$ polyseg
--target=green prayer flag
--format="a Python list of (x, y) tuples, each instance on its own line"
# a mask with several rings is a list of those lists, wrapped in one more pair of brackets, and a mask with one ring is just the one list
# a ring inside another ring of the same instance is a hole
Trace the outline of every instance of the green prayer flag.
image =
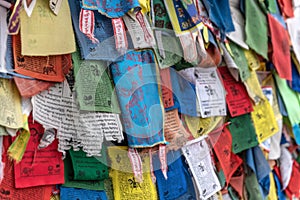
[(181, 45), (178, 37), (176, 37), (173, 31), (155, 29), (154, 31), (156, 35), (157, 45), (154, 49), (155, 55), (156, 55), (158, 64), (161, 69), (169, 67), (174, 65), (179, 62), (180, 62), (183, 57), (183, 53)]
[(245, 186), (247, 194), (247, 199), (250, 200), (254, 200), (263, 199), (259, 188), (259, 184), (255, 174), (250, 168), (248, 168), (247, 173), (245, 177)]
[(245, 115), (238, 116), (230, 119), (231, 124), (228, 127), (232, 136), (232, 149), (233, 153), (238, 153), (242, 151), (258, 145), (257, 137), (256, 134), (255, 129), (251, 120), (251, 116), (248, 114), (243, 114)]
[(248, 66), (248, 65), (244, 52), (243, 48), (242, 48), (234, 43), (232, 42), (230, 42), (230, 47), (233, 54), (233, 59), (236, 64), (237, 65), (239, 69), (239, 73), (242, 81), (244, 82), (246, 80), (250, 77), (250, 70)]
[(281, 78), (275, 72), (275, 77), (276, 83), (285, 106), (288, 114), (288, 118), (291, 124), (296, 143), (299, 145), (300, 143), (300, 93), (293, 91), (288, 85), (286, 80)]
[(80, 110), (92, 111), (96, 111), (116, 113), (120, 113), (120, 110), (115, 92), (113, 86), (112, 82), (108, 74), (108, 70), (107, 63), (103, 61), (93, 60), (81, 60), (80, 56), (78, 51), (72, 54), (75, 79), (75, 89), (80, 108)]
[(277, 12), (277, 4), (276, 0), (268, 0), (264, 1), (266, 2), (268, 10), (271, 14), (276, 14)]
[(292, 90), (288, 85), (285, 79), (280, 78), (277, 74), (275, 74), (275, 78), (277, 86), (286, 108), (287, 109), (288, 117), (290, 121), (292, 126), (299, 123), (300, 121), (300, 106), (299, 102), (300, 98), (300, 94)]
[(262, 11), (257, 0), (246, 0), (245, 3), (245, 20), (246, 42), (249, 46), (251, 48), (266, 59), (268, 60), (268, 27), (266, 14)]
[(103, 180), (107, 178), (108, 178), (108, 169), (107, 165), (105, 147), (103, 146), (102, 150), (101, 157), (96, 156), (88, 157), (87, 158), (86, 153), (81, 150), (77, 151), (75, 151), (71, 149), (69, 151), (72, 162), (74, 174), (74, 180)]
[(61, 186), (67, 187), (80, 188), (90, 190), (104, 190), (104, 181), (78, 181), (74, 180), (74, 171), (72, 165), (71, 157), (70, 156), (68, 151), (66, 157), (64, 160), (64, 171), (65, 183)]

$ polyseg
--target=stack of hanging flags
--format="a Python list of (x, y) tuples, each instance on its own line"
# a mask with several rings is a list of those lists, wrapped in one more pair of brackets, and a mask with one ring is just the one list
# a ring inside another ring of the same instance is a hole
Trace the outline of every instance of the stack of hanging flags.
[(0, 199), (44, 200), (69, 199), (125, 200), (138, 199), (156, 200), (239, 199), (300, 199), (300, 45), (299, 41), (300, 21), (300, 2), (289, 0), (221, 0), (117, 0), (109, 1), (87, 0), (0, 0), (0, 189)]

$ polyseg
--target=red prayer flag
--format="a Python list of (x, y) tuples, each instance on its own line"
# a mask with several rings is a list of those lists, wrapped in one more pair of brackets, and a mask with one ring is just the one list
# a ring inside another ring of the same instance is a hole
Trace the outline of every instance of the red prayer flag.
[(285, 16), (286, 18), (293, 17), (294, 17), (294, 13), (292, 0), (278, 0), (278, 3), (280, 7), (281, 11), (284, 17)]
[(9, 160), (7, 154), (7, 150), (10, 145), (10, 140), (9, 136), (4, 136), (3, 141), (4, 150), (2, 155), (3, 161), (5, 164), (4, 172), (4, 176), (3, 180), (0, 185), (1, 190), (0, 195), (0, 199), (14, 199), (19, 200), (28, 199), (32, 199), (49, 200), (52, 192), (53, 185), (48, 186), (50, 185), (45, 186), (45, 185), (37, 187), (33, 187), (18, 189), (16, 189), (14, 185), (13, 166), (13, 161)]
[(252, 106), (251, 101), (244, 85), (242, 82), (237, 82), (231, 74), (227, 67), (225, 66), (223, 67), (218, 67), (219, 74), (221, 75), (226, 92), (227, 92), (226, 97), (226, 103), (227, 103), (230, 114), (232, 117), (239, 116), (253, 111), (253, 107)]
[(64, 183), (64, 164), (62, 158), (62, 154), (57, 150), (58, 146), (58, 141), (54, 140), (48, 147), (42, 149), (38, 149), (41, 137), (43, 136), (44, 130), (43, 126), (35, 121), (34, 123), (31, 114), (28, 119), (28, 122), (30, 130), (30, 138), (27, 145), (24, 155), (22, 159), (19, 163), (14, 163), (15, 177), (15, 184), (16, 188), (23, 188), (35, 186), (62, 184)]
[(241, 158), (232, 152), (232, 138), (230, 133), (226, 126), (224, 127), (221, 133), (211, 133), (209, 134), (209, 138), (213, 146), (213, 148), (220, 163), (221, 167), (223, 170), (226, 180), (227, 183), (229, 183), (233, 174), (239, 167), (242, 163), (243, 162)]
[(287, 80), (292, 80), (292, 71), (290, 55), (289, 36), (287, 32), (281, 24), (270, 14), (268, 14), (269, 30), (270, 28), (272, 47), (273, 50), (272, 55), (272, 61), (280, 77)]
[(292, 170), (291, 178), (287, 187), (285, 190), (285, 191), (287, 195), (290, 199), (296, 198), (300, 198), (300, 166), (294, 159)]

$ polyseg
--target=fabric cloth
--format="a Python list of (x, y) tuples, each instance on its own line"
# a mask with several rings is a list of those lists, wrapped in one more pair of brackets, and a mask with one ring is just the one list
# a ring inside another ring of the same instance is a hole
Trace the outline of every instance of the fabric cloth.
[(228, 188), (228, 190), (229, 194), (232, 200), (239, 200), (240, 199), (238, 195), (230, 185)]
[(267, 56), (268, 49), (267, 20), (266, 16), (259, 6), (257, 1), (250, 1), (246, 0), (245, 3), (245, 24), (246, 38), (246, 42), (250, 48), (251, 48), (266, 59), (268, 59), (268, 54)]
[(85, 60), (106, 60), (113, 61), (118, 59), (122, 55), (117, 50), (115, 44), (114, 33), (111, 21), (109, 18), (97, 12), (94, 12), (95, 23), (94, 28), (94, 35), (100, 43), (94, 43), (80, 31), (79, 26), (80, 2), (80, 1), (69, 0), (70, 7), (72, 16), (73, 27), (75, 32), (81, 55), (81, 58)]
[(178, 111), (176, 108), (175, 110), (167, 111), (165, 113), (164, 120), (165, 118), (164, 127), (164, 132), (165, 138), (168, 143), (167, 147), (166, 145), (167, 150), (177, 150), (181, 148), (190, 138), (191, 136), (190, 134), (185, 128), (182, 124), (181, 120), (180, 120)]
[(288, 80), (292, 80), (292, 68), (291, 63), (289, 41), (289, 37), (287, 32), (281, 24), (270, 14), (267, 15), (268, 19), (269, 28), (271, 36), (272, 52), (272, 61), (280, 77)]
[(6, 44), (6, 48), (5, 61), (6, 73), (4, 73), (0, 72), (0, 77), (3, 78), (12, 78), (13, 76), (28, 79), (33, 79), (33, 78), (26, 76), (23, 75), (15, 72), (14, 69), (14, 62), (12, 45), (12, 36), (8, 35)]
[(300, 75), (293, 60), (291, 60), (292, 65), (291, 69), (292, 71), (292, 79), (293, 80), (289, 81), (289, 85), (291, 89), (299, 93), (300, 93)]
[(296, 0), (293, 0), (293, 4), (294, 14), (295, 17), (299, 17), (300, 15), (300, 7), (299, 9), (300, 2)]
[(24, 56), (21, 51), (21, 39), (20, 35), (17, 35), (12, 37), (13, 44), (13, 48), (14, 62), (15, 70), (16, 72), (24, 75), (27, 76), (41, 80), (55, 82), (63, 82), (64, 80), (63, 67), (63, 55), (41, 56)]
[(24, 125), (21, 104), (21, 97), (13, 81), (6, 79), (0, 78), (0, 83), (1, 87), (0, 92), (0, 96), (2, 104), (0, 104), (0, 109), (4, 111), (2, 111), (2, 116), (0, 119), (0, 125), (7, 127), (5, 128), (10, 128), (18, 130), (18, 129), (23, 127)]
[(185, 34), (191, 32), (189, 31), (193, 31), (202, 26), (200, 17), (199, 15), (195, 4), (194, 1), (184, 1), (168, 0), (164, 0), (165, 5), (174, 30), (177, 36)]
[(232, 138), (230, 133), (227, 127), (224, 127), (221, 133), (210, 133), (209, 136), (211, 142), (213, 146), (214, 152), (215, 152), (217, 157), (225, 176), (226, 182), (229, 183), (233, 174), (243, 162), (242, 159), (231, 151), (232, 147)]
[(158, 200), (157, 191), (154, 183), (152, 182), (150, 172), (150, 161), (149, 156), (145, 156), (142, 160), (143, 178), (143, 182), (138, 182), (135, 178), (132, 172), (131, 164), (127, 153), (128, 147), (123, 146), (121, 147), (115, 146), (108, 147), (108, 155), (111, 161), (111, 166), (110, 177), (112, 178), (114, 193), (114, 198), (117, 199), (129, 199), (127, 200), (136, 199)]
[(250, 70), (248, 66), (247, 62), (243, 49), (239, 46), (232, 42), (231, 41), (230, 46), (231, 50), (234, 56), (233, 57), (234, 62), (235, 62), (239, 69), (239, 73), (240, 77), (243, 82), (249, 78), (250, 76)]
[(230, 40), (234, 42), (241, 47), (245, 49), (249, 49), (249, 48), (245, 41), (246, 40), (245, 29), (245, 21), (244, 17), (239, 8), (239, 0), (230, 0), (229, 3), (230, 3), (230, 7), (231, 15), (234, 27), (235, 30), (233, 32), (229, 32), (227, 35), (227, 36)]
[(288, 115), (287, 111), (282, 98), (280, 93), (278, 89), (279, 88), (275, 88), (277, 89), (277, 98), (278, 104), (280, 111), (280, 112), (282, 115), (283, 116), (287, 117)]
[(254, 110), (251, 114), (251, 115), (257, 136), (258, 142), (261, 143), (278, 132), (279, 128), (277, 122), (275, 118), (274, 112), (270, 104), (267, 99), (264, 99), (257, 104), (253, 106)]
[(104, 183), (103, 181), (95, 180), (94, 181), (90, 180), (84, 181), (86, 180), (79, 180), (81, 181), (74, 180), (74, 171), (70, 154), (68, 152), (64, 160), (64, 173), (65, 183), (62, 185), (63, 187), (78, 188), (89, 190), (104, 190)]
[(160, 163), (159, 159), (157, 155), (153, 157), (153, 161), (154, 173), (156, 177), (157, 185), (158, 189), (159, 199), (164, 200), (170, 199), (174, 199), (178, 198), (184, 194), (187, 193), (187, 181), (184, 174), (184, 168), (180, 151), (170, 151), (167, 155), (168, 168), (167, 175), (168, 179), (165, 179), (161, 170), (160, 169)]
[(282, 79), (277, 75), (275, 73), (275, 78), (279, 91), (284, 102), (284, 104), (288, 114), (288, 117), (293, 128), (294, 135), (296, 140), (297, 144), (300, 144), (299, 124), (300, 120), (300, 112), (299, 97), (300, 99), (299, 93), (297, 93), (292, 90), (288, 87), (287, 82), (283, 79)]
[(296, 56), (294, 52), (291, 52), (292, 63), (292, 67), (294, 65), (296, 68), (299, 73), (300, 71), (300, 63), (298, 61)]
[(185, 159), (182, 155), (181, 157), (183, 165), (184, 175), (187, 182), (187, 192), (180, 196), (181, 197), (176, 198), (176, 200), (195, 200), (197, 199), (196, 196), (194, 184), (190, 173), (189, 170), (189, 168), (186, 162), (185, 163)]
[(260, 61), (258, 56), (256, 52), (250, 49), (251, 50), (244, 50), (244, 53), (248, 64), (248, 68), (249, 67), (251, 71), (255, 71), (255, 72), (259, 70), (260, 68)]
[(186, 78), (181, 75), (175, 70), (171, 68), (170, 69), (170, 73), (172, 85), (174, 103), (174, 107), (173, 107), (169, 109), (173, 109), (178, 108), (179, 112), (180, 113), (191, 116), (198, 116), (197, 111), (197, 102), (195, 101), (197, 98), (196, 93), (194, 87), (195, 87), (190, 81), (186, 80)]
[(174, 103), (172, 89), (172, 85), (169, 68), (165, 68), (167, 69), (161, 69), (159, 70), (160, 74), (161, 86), (161, 94), (164, 106), (164, 108), (169, 108), (174, 106)]
[[(39, 80), (37, 79), (31, 79), (25, 78), (21, 76), (19, 78), (19, 75), (14, 75), (14, 80), (19, 91), (22, 97), (28, 98), (26, 97), (31, 97), (43, 91), (48, 89), (53, 86), (54, 86), (54, 83), (52, 82)], [(71, 55), (69, 54), (64, 54), (66, 55), (62, 55), (62, 68), (64, 75), (67, 75), (72, 67), (72, 62)]]
[(111, 178), (109, 176), (109, 178), (104, 180), (104, 189), (107, 196), (107, 199), (110, 200), (114, 200), (113, 187)]
[[(0, 182), (2, 182), (4, 175), (4, 171), (5, 165), (3, 164), (5, 164), (2, 160), (2, 156), (0, 158)], [(1, 155), (3, 154), (3, 149), (4, 151), (3, 144), (3, 136), (4, 135), (0, 136), (0, 147), (1, 147), (0, 151)]]
[(285, 196), (283, 188), (282, 190), (282, 185), (278, 176), (275, 172), (274, 170), (272, 171), (274, 178), (277, 190), (277, 195), (279, 200), (284, 200), (286, 199)]
[(232, 19), (231, 13), (230, 11), (229, 0), (218, 1), (216, 0), (204, 0), (208, 3), (204, 3), (208, 12), (209, 17), (212, 22), (220, 29), (221, 33), (230, 32), (234, 31), (235, 29)]
[(15, 186), (14, 181), (15, 177), (14, 179), (13, 161), (9, 159), (8, 155), (7, 154), (7, 150), (10, 144), (11, 144), (10, 137), (4, 137), (3, 144), (4, 150), (2, 156), (2, 160), (5, 164), (4, 171), (4, 176), (3, 180), (0, 185), (1, 189), (2, 187), (2, 191), (0, 194), (0, 199), (32, 199), (49, 200), (51, 195), (52, 187), (51, 185), (42, 185), (38, 187), (33, 187), (18, 189)]
[(257, 145), (256, 147), (246, 150), (246, 162), (247, 164), (252, 170), (255, 174), (259, 185), (260, 192), (264, 200), (269, 193), (270, 185), (270, 180), (269, 175), (270, 171), (271, 171), (268, 163), (264, 156), (262, 151), (261, 150)]
[(263, 199), (263, 197), (260, 191), (260, 187), (258, 181), (254, 172), (250, 169), (248, 169), (247, 172), (245, 179), (245, 186), (247, 197), (248, 200), (254, 200)]
[[(154, 22), (155, 30), (154, 30), (156, 41), (157, 47), (156, 52), (157, 58), (160, 68), (170, 67), (178, 62), (182, 59), (182, 50), (181, 45), (179, 40), (180, 39), (175, 36), (171, 22), (165, 6), (163, 0), (154, 0), (153, 2), (154, 14)], [(180, 56), (177, 56), (177, 55), (179, 52)], [(176, 61), (173, 64), (172, 61)], [(178, 53), (174, 53), (174, 52), (178, 52)], [(172, 56), (172, 60), (170, 56)], [(170, 41), (173, 40), (172, 42)]]
[[(110, 65), (116, 90), (121, 108), (124, 128), (127, 135), (128, 143), (130, 147), (151, 147), (157, 144), (165, 143), (163, 131), (163, 106), (160, 99), (158, 89), (155, 58), (153, 52), (148, 50), (137, 52), (133, 51), (128, 53), (124, 56), (124, 61), (115, 62)], [(146, 93), (151, 95), (146, 97)]]
[(82, 189), (76, 188), (60, 187), (60, 200), (68, 200), (72, 199), (81, 200), (107, 200), (107, 197), (105, 191), (97, 191)]
[(52, 85), (53, 87), (54, 83), (40, 80), (34, 79), (33, 80), (29, 79), (28, 79), (17, 77), (15, 75), (14, 80), (19, 91), (21, 96), (26, 98), (31, 97), (43, 91), (49, 89)]
[(299, 192), (300, 184), (299, 180), (300, 176), (300, 164), (298, 163), (294, 160), (293, 162), (291, 178), (287, 188), (286, 189), (287, 196), (291, 199), (294, 198), (299, 198), (300, 196), (300, 190)]
[(244, 170), (245, 171), (243, 166), (241, 165), (238, 169), (233, 175), (231, 178), (230, 183), (229, 183), (232, 188), (237, 192), (240, 198), (243, 198), (244, 196), (244, 190), (245, 182), (244, 184), (245, 178), (245, 174)]
[(220, 124), (224, 123), (224, 117), (219, 116), (209, 117), (208, 118), (192, 117), (187, 115), (183, 115), (183, 117), (185, 124), (190, 132), (193, 136), (195, 138), (197, 138), (201, 136), (209, 134), (212, 131), (217, 128)]
[(86, 153), (81, 150), (77, 151), (70, 149), (69, 152), (72, 161), (72, 165), (74, 174), (74, 180), (80, 181), (81, 180), (87, 181), (90, 180), (103, 180), (107, 178), (108, 178), (108, 170), (106, 157), (107, 151), (106, 153), (106, 148), (102, 148), (101, 157), (88, 157), (87, 158)]
[(226, 116), (226, 107), (225, 94), (225, 90), (216, 67), (211, 67), (213, 68), (195, 68), (195, 74), (194, 72), (196, 78), (195, 82), (196, 88), (197, 99), (199, 102), (200, 111), (201, 117), (206, 118), (204, 117), (219, 116)]
[(294, 16), (293, 9), (293, 5), (291, 0), (278, 0), (278, 3), (281, 9), (283, 16), (285, 16), (287, 18), (293, 17)]
[[(300, 44), (298, 42), (298, 37), (300, 29), (300, 14), (298, 17), (292, 18), (287, 19), (286, 22), (291, 42), (292, 43), (294, 52), (296, 55), (298, 62), (300, 62)], [(299, 8), (298, 9), (299, 11)]]
[(238, 116), (233, 118), (230, 118), (229, 121), (231, 122), (228, 127), (232, 136), (232, 149), (233, 153), (238, 153), (242, 151), (258, 145), (258, 140), (257, 142), (255, 130), (249, 114), (245, 114), (245, 115)]
[(183, 57), (183, 51), (180, 42), (179, 38), (175, 36), (174, 32), (171, 30), (166, 30), (166, 28), (162, 28), (164, 29), (154, 29), (154, 33), (156, 36), (156, 44), (157, 44), (156, 48), (154, 48), (157, 59), (158, 64), (161, 69), (167, 68), (172, 66), (180, 62)]
[(81, 60), (79, 52), (77, 52), (72, 54), (73, 68), (74, 69), (75, 89), (77, 96), (77, 100), (79, 104), (80, 110), (93, 111), (107, 112), (114, 113), (120, 113), (120, 110), (116, 94), (113, 88), (112, 81), (108, 74), (109, 72), (108, 65), (106, 62), (98, 60)]
[(281, 139), (282, 135), (282, 131), (283, 123), (282, 118), (281, 120), (277, 120), (277, 123), (279, 128), (279, 132), (270, 137), (270, 151), (268, 155), (268, 159), (273, 160), (279, 159), (281, 151), (280, 144)]
[(275, 182), (274, 177), (272, 171), (270, 174), (270, 190), (269, 194), (267, 198), (268, 198), (268, 200), (278, 199), (277, 195)]
[(158, 28), (169, 29), (173, 29), (171, 21), (167, 11), (167, 9), (164, 3), (164, 0), (153, 0), (154, 18), (154, 26)]
[(250, 98), (243, 83), (241, 82), (236, 81), (232, 75), (230, 73), (229, 69), (225, 66), (221, 67), (218, 67), (218, 69), (219, 73), (222, 78), (224, 87), (225, 87), (226, 93), (226, 100), (227, 106), (232, 117), (239, 116), (248, 113), (249, 113), (254, 110), (253, 109)]
[(268, 73), (262, 72), (258, 72), (258, 77), (261, 81), (262, 90), (270, 103), (272, 107), (278, 127), (278, 132), (276, 133), (268, 139), (270, 142), (269, 150), (268, 159), (273, 160), (277, 160), (280, 156), (280, 144), (282, 133), (283, 122), (277, 98), (277, 88), (275, 84), (275, 82), (271, 73), (267, 72)]
[(2, 44), (0, 48), (0, 71), (1, 73), (5, 73), (7, 72), (6, 67), (6, 61), (5, 57), (8, 45), (3, 45), (7, 43), (8, 31), (7, 24), (7, 20), (6, 20), (8, 12), (7, 8), (0, 6), (0, 26), (2, 27), (0, 31), (0, 40), (1, 44)]
[(275, 0), (269, 0), (268, 2), (269, 4), (268, 9), (273, 17), (279, 21), (282, 26), (286, 29), (287, 29), (287, 25), (286, 25), (284, 17), (283, 17), (279, 8), (278, 2)]
[(63, 175), (64, 171), (64, 164), (62, 160), (62, 154), (57, 150), (58, 144), (58, 140), (56, 140), (46, 148), (42, 149), (38, 149), (39, 142), (45, 130), (42, 125), (37, 122), (33, 121), (32, 114), (28, 118), (28, 123), (30, 131), (30, 137), (25, 151), (22, 160), (18, 163), (14, 163), (15, 185), (16, 188), (23, 188), (36, 186), (49, 185), (60, 184), (64, 183), (64, 179)]
[(124, 1), (120, 0), (106, 1), (86, 0), (82, 0), (82, 8), (90, 10), (96, 10), (105, 15), (111, 18), (118, 18), (124, 16), (127, 12), (133, 8), (139, 7), (140, 5), (138, 0)]
[(185, 157), (190, 168), (195, 181), (196, 187), (197, 187), (198, 197), (205, 199), (207, 199), (221, 189), (221, 187), (218, 179), (213, 168), (208, 145), (204, 137), (200, 137), (196, 139), (189, 142), (183, 147), (182, 146), (182, 151)]
[[(66, 54), (74, 52), (76, 50), (75, 43), (75, 38), (72, 26), (71, 16), (70, 9), (68, 1), (62, 1), (60, 11), (56, 16), (50, 9), (49, 4), (50, 3), (42, 0), (37, 0), (35, 8), (39, 8), (33, 10), (31, 17), (28, 17), (25, 10), (20, 11), (21, 38), (22, 46), (21, 54), (31, 56), (44, 56)], [(60, 33), (58, 34), (52, 34), (54, 33)]]
[(281, 146), (281, 154), (279, 159), (280, 163), (280, 172), (281, 176), (282, 188), (283, 190), (287, 188), (289, 184), (291, 178), (292, 178), (291, 174), (292, 176), (293, 165), (293, 161), (292, 157), (290, 153), (285, 147)]

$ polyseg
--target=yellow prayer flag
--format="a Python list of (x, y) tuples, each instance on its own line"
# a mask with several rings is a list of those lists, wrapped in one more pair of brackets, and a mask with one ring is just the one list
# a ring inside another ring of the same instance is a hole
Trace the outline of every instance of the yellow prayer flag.
[(57, 16), (52, 12), (49, 6), (49, 2), (44, 0), (37, 0), (35, 7), (30, 18), (23, 9), (20, 13), (21, 37), (22, 55), (35, 56), (42, 56), (55, 55), (66, 54), (71, 53), (76, 51), (75, 40), (68, 1), (64, 0), (61, 5), (60, 11)]
[(269, 200), (273, 200), (278, 199), (276, 189), (274, 178), (272, 171), (270, 174), (270, 187), (269, 194), (267, 198)]
[(251, 115), (255, 129), (257, 136), (258, 142), (260, 143), (262, 142), (273, 135), (278, 132), (278, 126), (275, 117), (274, 113), (270, 104), (267, 99), (264, 99), (257, 104), (253, 106), (254, 111), (251, 114)]
[(150, 4), (150, 0), (138, 0), (140, 5), (142, 9), (142, 13), (145, 14), (149, 13), (151, 11)]
[(15, 140), (11, 145), (8, 150), (8, 154), (10, 158), (11, 158), (17, 162), (19, 162), (21, 161), (27, 146), (27, 144), (29, 140), (30, 136), (30, 132), (24, 129), (22, 129), (22, 130)]
[(262, 100), (266, 98), (265, 97), (263, 93), (255, 71), (250, 70), (250, 76), (244, 83), (246, 87), (248, 93), (250, 97), (254, 102), (256, 104)]
[(251, 70), (255, 70), (254, 71), (259, 69), (260, 67), (260, 63), (258, 58), (256, 54), (253, 50), (245, 50), (244, 48), (244, 53), (247, 60), (248, 66)]
[(194, 138), (197, 138), (203, 135), (205, 135), (209, 133), (217, 127), (220, 123), (224, 121), (223, 118), (224, 117), (219, 116), (209, 117), (207, 118), (193, 117), (185, 115), (184, 114), (184, 119), (185, 123), (190, 131)]
[(13, 81), (6, 79), (0, 78), (0, 100), (1, 98), (0, 105), (0, 125), (4, 126), (9, 128), (16, 129), (23, 127), (23, 118), (21, 104), (21, 98), (16, 86)]
[(108, 147), (108, 154), (111, 161), (111, 168), (110, 175), (112, 179), (113, 186), (114, 192), (114, 198), (119, 199), (128, 200), (137, 199), (158, 200), (157, 194), (156, 187), (151, 179), (150, 170), (150, 161), (149, 156), (142, 156), (143, 178), (143, 182), (138, 182), (135, 178), (132, 172), (130, 161), (127, 154), (127, 147), (122, 147), (114, 146), (112, 147)]

